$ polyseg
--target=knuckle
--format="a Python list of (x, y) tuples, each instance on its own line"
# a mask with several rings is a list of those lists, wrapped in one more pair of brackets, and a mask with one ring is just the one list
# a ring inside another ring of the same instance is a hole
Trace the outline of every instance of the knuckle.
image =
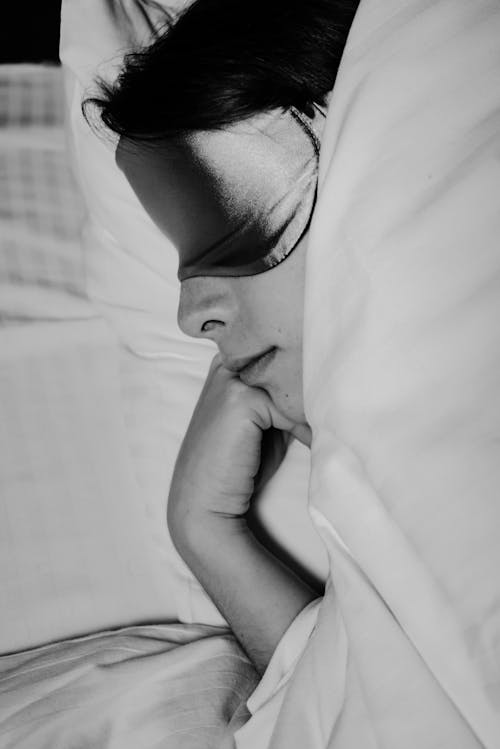
[(227, 387), (226, 392), (226, 397), (228, 401), (231, 405), (240, 405), (244, 402), (246, 394), (245, 391), (245, 386), (238, 380), (230, 380)]
[(238, 380), (234, 380), (227, 389), (227, 397), (231, 406), (246, 413), (252, 411), (259, 410), (263, 402), (263, 393), (257, 389), (246, 386), (246, 385)]

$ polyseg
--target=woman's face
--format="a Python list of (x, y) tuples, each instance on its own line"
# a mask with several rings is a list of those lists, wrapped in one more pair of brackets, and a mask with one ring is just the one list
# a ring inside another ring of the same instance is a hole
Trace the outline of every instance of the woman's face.
[[(240, 379), (246, 384), (266, 390), (277, 408), (296, 423), (305, 423), (302, 390), (302, 337), (305, 261), (307, 233), (286, 259), (270, 270), (251, 276), (229, 277), (192, 277), (182, 282), (178, 318), (181, 329), (189, 336), (210, 339), (217, 345), (225, 366), (239, 372)], [(148, 151), (139, 159), (126, 147), (117, 147), (117, 162), (151, 218), (163, 230), (168, 221), (164, 220), (161, 201), (161, 175), (156, 179), (152, 179), (152, 168), (158, 166), (154, 152)]]
[(238, 277), (193, 277), (182, 282), (178, 316), (180, 328), (189, 336), (210, 339), (217, 345), (225, 365), (238, 373), (244, 384), (265, 389), (279, 411), (297, 423), (305, 423), (302, 381), (302, 341), (305, 265), (307, 233), (287, 258), (275, 267), (258, 275)]

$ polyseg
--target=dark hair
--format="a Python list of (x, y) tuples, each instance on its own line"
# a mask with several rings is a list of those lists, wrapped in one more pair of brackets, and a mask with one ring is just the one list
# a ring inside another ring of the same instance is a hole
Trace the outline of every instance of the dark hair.
[(347, 37), (360, 0), (196, 0), (149, 46), (126, 55), (121, 72), (114, 84), (99, 81), (99, 93), (83, 102), (84, 114), (92, 106), (96, 106), (102, 121), (112, 131), (138, 141), (160, 141), (187, 131), (218, 128), (269, 109), (292, 106), (310, 115), (313, 103), (322, 104), (333, 87)]

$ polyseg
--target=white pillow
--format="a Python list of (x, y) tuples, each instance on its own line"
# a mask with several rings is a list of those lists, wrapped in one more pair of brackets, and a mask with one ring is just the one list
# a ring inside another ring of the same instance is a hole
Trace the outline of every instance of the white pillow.
[[(161, 447), (164, 457), (161, 485), (150, 480), (149, 484), (156, 497), (158, 514), (163, 513), (170, 473), (189, 418), (204, 380), (208, 364), (215, 352), (212, 344), (188, 338), (181, 333), (176, 322), (179, 287), (177, 279), (177, 253), (146, 214), (114, 160), (114, 139), (107, 133), (98, 138), (81, 115), (82, 98), (94, 91), (96, 74), (113, 79), (125, 50), (150, 38), (153, 26), (162, 20), (160, 3), (90, 0), (74, 0), (62, 7), (61, 58), (65, 69), (68, 110), (68, 129), (75, 173), (80, 183), (88, 211), (84, 235), (88, 294), (101, 312), (112, 324), (123, 344), (143, 360), (142, 366), (161, 367), (155, 410), (168, 425), (168, 434)], [(298, 443), (294, 443), (278, 473), (258, 500), (256, 512), (274, 543), (317, 579), (325, 576), (326, 556), (319, 544), (307, 511), (307, 490), (309, 470), (309, 451)], [(191, 617), (199, 621), (215, 621), (218, 617), (193, 579), (191, 586)], [(146, 415), (142, 419), (142, 439), (147, 439), (148, 425)]]

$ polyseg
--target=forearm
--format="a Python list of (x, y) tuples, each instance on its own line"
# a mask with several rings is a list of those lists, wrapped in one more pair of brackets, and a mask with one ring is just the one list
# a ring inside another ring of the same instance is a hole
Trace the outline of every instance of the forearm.
[(278, 643), (295, 616), (318, 595), (261, 545), (250, 532), (243, 518), (220, 518), (214, 514), (201, 517), (198, 524), (192, 524), (190, 533), (178, 531), (173, 533), (175, 543), (180, 553), (231, 627), (235, 635), (260, 672), (264, 671)]

